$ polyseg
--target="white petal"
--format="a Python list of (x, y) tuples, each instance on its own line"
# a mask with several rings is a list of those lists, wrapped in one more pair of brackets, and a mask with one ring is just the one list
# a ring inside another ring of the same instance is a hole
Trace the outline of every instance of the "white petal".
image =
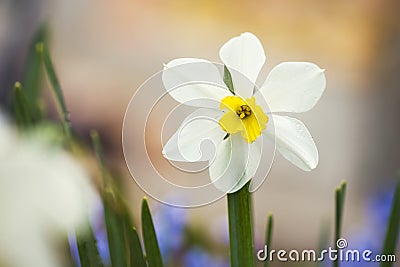
[(248, 154), (247, 149), (248, 144), (244, 140), (239, 134), (234, 134), (229, 137), (221, 142), (217, 147), (216, 157), (214, 161), (210, 164), (209, 168), (209, 172), (210, 178), (215, 187), (224, 192), (228, 193), (237, 186), (245, 172), (246, 164), (246, 159)]
[(258, 141), (262, 140), (262, 138), (258, 138), (257, 140), (250, 144), (248, 144), (248, 149), (247, 158), (244, 158), (245, 162), (245, 172), (239, 182), (234, 188), (229, 191), (229, 193), (233, 193), (239, 190), (249, 181), (253, 178), (257, 170), (260, 163), (261, 158), (262, 148), (261, 143)]
[(199, 109), (187, 117), (182, 124), (172, 137), (169, 140), (163, 149), (163, 154), (167, 159), (175, 161), (191, 162), (211, 160), (215, 157), (209, 153), (211, 151), (202, 151), (201, 148), (202, 141), (208, 140), (212, 142), (215, 147), (221, 142), (226, 134), (221, 128), (218, 122), (218, 118), (223, 112), (204, 109)]
[(49, 135), (40, 128), (35, 129), (36, 133), (24, 133), (23, 137), (6, 123), (0, 111), (0, 145), (1, 149), (0, 154), (0, 212), (3, 216), (0, 221), (0, 261), (8, 266), (30, 266), (53, 267), (63, 266), (58, 256), (58, 249), (54, 244), (53, 240), (66, 238), (66, 232), (72, 230), (85, 222), (89, 212), (93, 207), (96, 195), (95, 190), (86, 171), (69, 155), (47, 140)]
[(165, 88), (172, 97), (178, 102), (193, 106), (204, 107), (219, 108), (219, 101), (226, 96), (232, 95), (226, 87), (223, 81), (220, 73), (215, 65), (207, 60), (191, 58), (180, 58), (171, 61), (165, 65), (162, 75), (162, 80)]
[[(253, 92), (253, 88), (259, 73), (266, 59), (262, 45), (256, 36), (247, 32), (231, 39), (222, 46), (219, 53), (222, 61), (227, 66), (231, 73), (235, 91), (235, 93), (245, 98), (250, 97)], [(248, 86), (248, 82), (243, 85), (243, 80), (238, 73), (239, 72), (247, 78), (253, 86)]]
[(260, 90), (268, 104), (272, 112), (296, 112), (296, 113), (308, 111), (317, 103), (325, 89), (326, 81), (324, 71), (314, 64), (306, 62), (286, 62), (280, 64), (273, 68)]
[(288, 160), (295, 165), (303, 170), (308, 171), (316, 168), (319, 159), (318, 155), (318, 151), (311, 135), (305, 125), (300, 121), (294, 118), (283, 116), (273, 115), (273, 119), (275, 130), (275, 134), (268, 131), (268, 126), (266, 131), (268, 136), (275, 139), (277, 150)]

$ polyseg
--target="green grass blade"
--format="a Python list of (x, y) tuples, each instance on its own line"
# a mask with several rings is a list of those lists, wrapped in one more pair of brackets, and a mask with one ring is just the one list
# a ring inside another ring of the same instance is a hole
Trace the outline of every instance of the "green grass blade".
[(26, 91), (27, 97), (31, 103), (36, 103), (40, 95), (41, 86), (43, 75), (43, 69), (39, 66), (41, 66), (41, 62), (40, 55), (36, 51), (36, 43), (46, 43), (48, 34), (47, 28), (44, 23), (38, 30), (35, 34), (29, 48), (27, 62), (25, 66), (25, 71), (24, 76), (23, 83), (26, 87)]
[[(347, 185), (345, 181), (342, 181), (341, 185), (335, 190), (335, 238), (334, 243), (335, 241), (335, 249), (338, 249), (337, 244), (337, 240), (341, 238), (341, 232), (343, 217), (344, 204)], [(334, 267), (339, 267), (339, 260), (335, 260), (333, 264)]]
[(104, 159), (101, 142), (100, 139), (98, 132), (94, 130), (92, 130), (90, 135), (91, 135), (92, 142), (97, 160), (98, 161), (101, 172), (101, 173), (103, 180), (103, 185), (106, 186), (108, 185), (107, 178), (106, 170), (105, 166)]
[(152, 218), (148, 204), (147, 200), (148, 199), (144, 198), (142, 204), (142, 230), (143, 238), (147, 257), (148, 267), (163, 267), (162, 259), (156, 235)]
[[(142, 248), (138, 234), (136, 229), (133, 225), (133, 221), (129, 212), (128, 207), (122, 198), (119, 202), (120, 206), (122, 215), (121, 214), (121, 219), (123, 224), (127, 247), (127, 262), (129, 267), (133, 264), (140, 266), (142, 266), (137, 263), (141, 263), (140, 258), (138, 259), (139, 254), (145, 263), (146, 263)], [(135, 235), (137, 236), (137, 241), (135, 236)]]
[(26, 94), (22, 87), (22, 85), (18, 82), (16, 82), (14, 86), (13, 95), (13, 104), (14, 114), (17, 125), (21, 128), (32, 126), (33, 122), (33, 119), (31, 113), (30, 104), (26, 96)]
[(43, 114), (44, 112), (42, 107), (40, 101), (33, 101), (29, 98), (27, 94), (27, 90), (22, 86), (20, 82), (16, 82), (14, 85), (12, 104), (15, 118), (16, 122), (19, 127), (29, 127), (43, 120)]
[(112, 266), (127, 266), (127, 251), (124, 224), (119, 215), (116, 211), (118, 208), (114, 194), (110, 191), (106, 190), (104, 193), (104, 211), (106, 227), (109, 246), (110, 255)]
[(142, 248), (138, 234), (136, 228), (130, 228), (130, 230), (128, 234), (128, 240), (130, 251), (130, 266), (133, 267), (147, 267)]
[(103, 266), (101, 259), (98, 252), (97, 246), (97, 242), (94, 236), (93, 231), (88, 221), (85, 228), (83, 231), (77, 233), (76, 237), (78, 248), (81, 265), (83, 267), (98, 267)]
[(223, 80), (226, 85), (232, 94), (235, 95), (234, 88), (232, 80), (231, 74), (226, 66), (224, 66), (224, 71)]
[(55, 71), (54, 66), (47, 47), (44, 43), (38, 43), (36, 46), (36, 50), (39, 55), (46, 71), (49, 80), (52, 86), (56, 99), (57, 104), (58, 104), (63, 125), (67, 138), (71, 138), (72, 132), (70, 122), (69, 113), (66, 106), (62, 90), (57, 76)]
[(244, 266), (249, 267), (254, 267), (254, 244), (253, 239), (252, 216), (251, 194), (248, 190), (250, 182), (243, 187), (243, 188), (236, 192), (227, 195), (228, 201), (229, 230), (230, 242), (230, 247), (231, 267), (240, 267)]
[[(270, 213), (268, 216), (267, 222), (266, 231), (265, 245), (267, 246), (269, 252), (270, 250), (271, 242), (272, 238), (273, 222), (273, 214)], [(269, 265), (269, 261), (268, 256), (266, 260), (264, 263), (264, 267), (268, 267)], [(266, 251), (265, 253), (267, 253)]]
[[(395, 255), (396, 251), (396, 247), (398, 240), (399, 231), (400, 223), (400, 181), (396, 188), (396, 189), (392, 204), (392, 208), (390, 218), (388, 223), (384, 245), (382, 252), (382, 255)], [(390, 267), (394, 265), (394, 262), (382, 262), (380, 266), (383, 267)]]
[(113, 192), (116, 201), (118, 205), (119, 213), (124, 221), (128, 227), (132, 227), (133, 221), (129, 213), (129, 209), (122, 195), (118, 189), (117, 185), (111, 180), (106, 168), (104, 157), (103, 150), (101, 143), (100, 137), (97, 131), (92, 130), (90, 135), (91, 135), (92, 142), (96, 158), (98, 162), (100, 168), (103, 181), (103, 185), (106, 190)]
[[(322, 253), (320, 252), (325, 249), (329, 246), (330, 226), (330, 225), (328, 221), (323, 221), (322, 226), (320, 232), (319, 240), (318, 245), (318, 253)], [(325, 266), (323, 261), (318, 261), (316, 264), (316, 266), (320, 267)]]
[(104, 161), (104, 158), (99, 134), (94, 129), (91, 133), (91, 137), (95, 153), (101, 172), (104, 184), (103, 193), (103, 200), (105, 220), (108, 239), (110, 255), (112, 266), (127, 266), (128, 262), (127, 243), (127, 238), (128, 234), (126, 230), (128, 226), (131, 227), (131, 222), (127, 220), (128, 216), (127, 211), (124, 207), (120, 198), (116, 193), (112, 184), (108, 177)]

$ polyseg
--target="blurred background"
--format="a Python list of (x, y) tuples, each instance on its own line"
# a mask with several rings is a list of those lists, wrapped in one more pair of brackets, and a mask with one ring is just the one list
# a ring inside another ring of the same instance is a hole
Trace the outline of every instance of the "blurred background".
[[(284, 1), (269, 1), (265, 0), (247, 1), (176, 0), (162, 1), (118, 0), (114, 1), (94, 0), (0, 0), (0, 103), (6, 111), (10, 106), (10, 96), (14, 81), (22, 79), (30, 45), (36, 31), (46, 22), (49, 32), (50, 48), (71, 116), (72, 125), (78, 135), (88, 141), (90, 129), (98, 129), (105, 146), (107, 164), (120, 175), (120, 182), (134, 217), (138, 219), (141, 198), (145, 195), (130, 176), (123, 157), (121, 139), (123, 117), (130, 99), (137, 88), (149, 77), (162, 69), (162, 64), (179, 57), (197, 57), (219, 62), (218, 50), (227, 40), (248, 30), (258, 36), (266, 51), (267, 61), (259, 78), (260, 84), (274, 65), (286, 61), (307, 61), (315, 63), (326, 70), (327, 88), (319, 103), (312, 111), (298, 116), (309, 128), (319, 149), (320, 163), (316, 170), (306, 173), (293, 166), (281, 156), (277, 155), (268, 179), (254, 195), (255, 221), (255, 236), (257, 247), (262, 248), (267, 214), (271, 211), (275, 217), (273, 244), (274, 248), (317, 248), (323, 227), (333, 227), (334, 189), (343, 179), (348, 181), (343, 234), (348, 239), (349, 245), (382, 240), (388, 211), (395, 178), (399, 171), (400, 159), (400, 22), (398, 18), (399, 2), (394, 0), (319, 1), (315, 0)], [(177, 216), (155, 216), (156, 226), (166, 225), (177, 218), (184, 218), (184, 224), (207, 237), (207, 246), (200, 242), (200, 248), (193, 253), (202, 253), (203, 249), (224, 259), (228, 259), (227, 237), (226, 200), (222, 199), (214, 203), (200, 208), (180, 210)], [(150, 204), (157, 210), (173, 209), (151, 200)], [(154, 153), (160, 153), (161, 147), (154, 146)], [(50, 103), (50, 112), (56, 113)]]

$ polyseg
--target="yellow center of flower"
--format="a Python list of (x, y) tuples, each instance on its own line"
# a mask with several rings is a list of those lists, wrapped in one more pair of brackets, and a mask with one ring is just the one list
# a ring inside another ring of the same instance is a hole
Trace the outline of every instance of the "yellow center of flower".
[(240, 118), (241, 119), (247, 118), (246, 117), (251, 115), (251, 110), (249, 106), (247, 105), (241, 105), (237, 110), (236, 112)]
[(260, 106), (256, 104), (254, 97), (243, 99), (237, 96), (228, 96), (221, 100), (220, 109), (224, 110), (225, 114), (221, 118), (219, 122), (221, 128), (229, 134), (234, 134), (240, 132), (243, 138), (249, 143), (251, 143), (257, 139), (265, 128), (268, 121), (268, 116), (264, 112)]

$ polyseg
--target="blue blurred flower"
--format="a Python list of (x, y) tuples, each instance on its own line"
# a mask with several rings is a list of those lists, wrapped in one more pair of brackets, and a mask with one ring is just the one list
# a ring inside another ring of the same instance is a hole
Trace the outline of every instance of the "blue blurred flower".
[(70, 248), (71, 255), (73, 260), (75, 263), (77, 267), (81, 267), (81, 265), (80, 261), (78, 248), (77, 244), (76, 237), (75, 233), (68, 235), (68, 240)]
[[(97, 198), (96, 203), (94, 209), (90, 213), (89, 217), (91, 226), (94, 233), (100, 258), (105, 265), (111, 265), (108, 243), (107, 235), (104, 218), (104, 209), (103, 204), (99, 198)], [(75, 233), (68, 235), (68, 239), (70, 247), (71, 254), (74, 261), (78, 267), (82, 266), (81, 265), (80, 261), (78, 248)]]
[(388, 223), (392, 207), (392, 201), (393, 203), (395, 185), (378, 189), (370, 198), (367, 205), (367, 211), (370, 217), (372, 217), (371, 223), (376, 227), (383, 231), (385, 231)]
[[(164, 205), (160, 205), (153, 214), (154, 223), (161, 252), (165, 263), (170, 264), (171, 266), (200, 267), (228, 267), (230, 263), (222, 257), (211, 256), (207, 251), (199, 247), (187, 243), (185, 237), (187, 233), (188, 219), (188, 214), (186, 209)], [(226, 219), (224, 220), (212, 221), (211, 223), (214, 228), (219, 231), (218, 236), (225, 241), (228, 239), (227, 223)]]
[[(361, 251), (366, 250), (371, 250), (374, 256), (381, 253), (386, 233), (386, 229), (389, 221), (394, 195), (394, 190), (395, 186), (384, 186), (386, 187), (379, 188), (374, 192), (370, 196), (365, 207), (366, 211), (365, 212), (368, 219), (358, 230), (348, 235), (347, 239), (349, 244), (349, 249), (357, 249)], [(365, 262), (342, 262), (342, 267), (365, 266)], [(378, 266), (380, 263), (369, 263), (369, 266)]]
[(98, 198), (95, 208), (90, 215), (90, 221), (97, 243), (98, 251), (101, 259), (104, 264), (106, 265), (110, 265), (111, 263), (108, 244), (107, 233), (105, 225), (104, 213), (104, 209), (102, 201)]
[(185, 234), (185, 230), (187, 223), (187, 213), (185, 209), (164, 205), (160, 205), (153, 215), (155, 227), (160, 248), (162, 255), (164, 260), (168, 261), (175, 256), (174, 255), (178, 254), (182, 247), (184, 240)]
[(226, 261), (222, 258), (218, 257), (214, 257), (212, 256), (202, 249), (198, 247), (195, 247), (191, 249), (184, 255), (183, 262), (183, 266), (188, 267), (205, 267), (203, 266), (212, 267), (229, 267), (229, 262)]

